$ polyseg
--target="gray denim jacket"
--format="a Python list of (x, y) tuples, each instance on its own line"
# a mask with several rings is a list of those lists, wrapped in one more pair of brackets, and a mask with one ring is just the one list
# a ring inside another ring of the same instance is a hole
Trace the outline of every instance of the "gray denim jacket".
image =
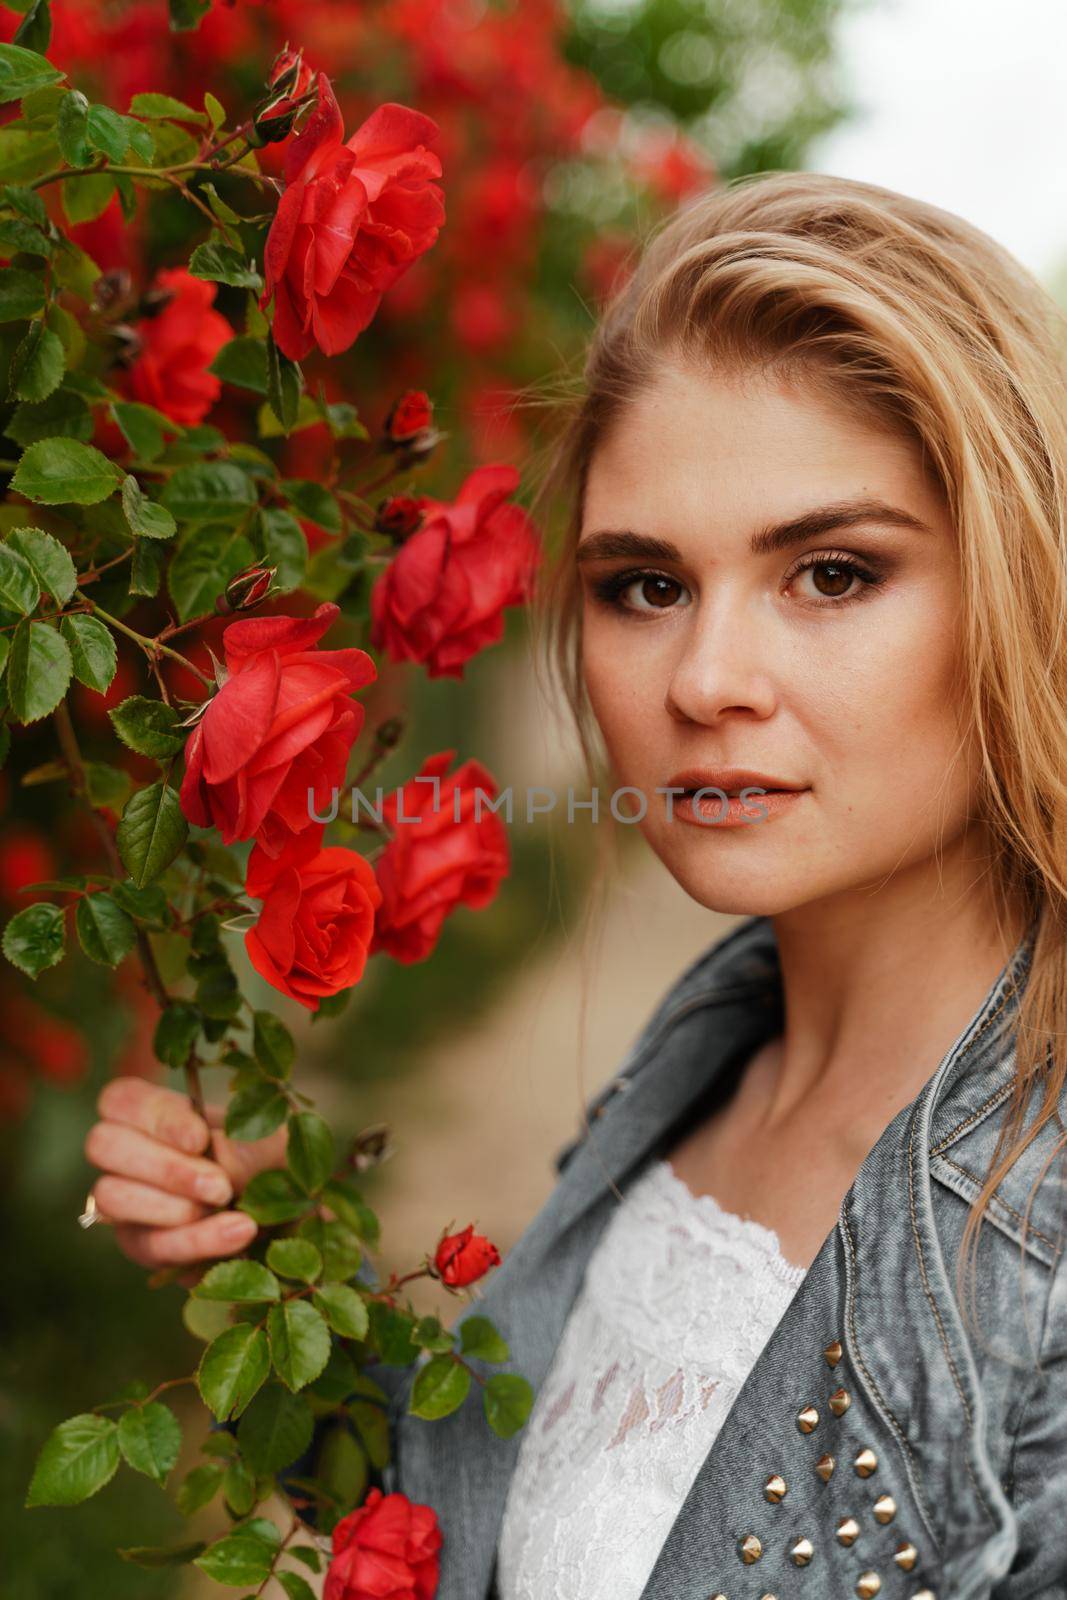
[[(1063, 1185), (1054, 1161), (1037, 1193), (1022, 1249), (1022, 1210), (1057, 1130), (1046, 1127), (1004, 1178), (981, 1230), (978, 1263), (979, 1338), (964, 1328), (953, 1270), (967, 1210), (985, 1174), (1013, 1074), (1012, 1019), (1018, 1003), (1009, 978), (1025, 983), (1032, 947), (1031, 927), (978, 1010), (915, 1099), (896, 1115), (862, 1163), (829, 1235), (743, 1386), (681, 1507), (641, 1596), (645, 1600), (843, 1600), (854, 1595), (893, 1600), (1067, 1600), (1067, 1270), (1062, 1265)], [(781, 1029), (781, 993), (776, 944), (769, 918), (750, 918), (700, 956), (662, 998), (614, 1079), (591, 1104), (588, 1132), (558, 1154), (559, 1180), (543, 1208), (464, 1314), (489, 1314), (511, 1346), (510, 1363), (538, 1389), (547, 1373), (587, 1262), (626, 1185), (721, 1097), (760, 1043)], [(412, 1374), (394, 1371), (394, 1459), (385, 1484), (436, 1508), (444, 1537), (438, 1600), (487, 1600), (494, 1594), (496, 1549), (509, 1482), (524, 1433), (504, 1441), (489, 1430), (475, 1391), (452, 1416), (431, 1423), (405, 1412)], [(774, 1474), (785, 1480), (785, 1495), (769, 1500), (765, 1488)]]

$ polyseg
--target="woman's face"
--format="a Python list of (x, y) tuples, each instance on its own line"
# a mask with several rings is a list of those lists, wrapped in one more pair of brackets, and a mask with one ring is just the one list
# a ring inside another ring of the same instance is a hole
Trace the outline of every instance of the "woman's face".
[[(641, 829), (672, 874), (694, 899), (715, 911), (770, 915), (844, 892), (867, 889), (894, 873), (936, 874), (966, 830), (975, 772), (957, 719), (960, 595), (955, 536), (942, 495), (923, 473), (919, 446), (806, 389), (755, 371), (733, 380), (696, 374), (664, 360), (655, 383), (617, 417), (592, 459), (577, 554), (583, 589), (582, 669), (618, 784), (637, 788), (648, 805)], [(699, 806), (667, 787), (774, 788), (738, 769), (777, 779), (798, 792), (783, 802), (755, 793), (728, 808), (714, 792)], [(618, 813), (637, 814), (642, 802), (633, 794), (617, 801)]]

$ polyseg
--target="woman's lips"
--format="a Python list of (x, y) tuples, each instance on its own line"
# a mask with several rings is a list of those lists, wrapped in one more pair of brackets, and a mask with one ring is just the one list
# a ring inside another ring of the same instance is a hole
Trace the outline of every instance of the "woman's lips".
[[(743, 796), (725, 796), (725, 791), (709, 788), (705, 792), (692, 790), (685, 793), (665, 796), (665, 800), (674, 802), (667, 816), (707, 829), (711, 827), (753, 827), (772, 819), (794, 806), (809, 790), (759, 790), (753, 787)], [(700, 792), (701, 799), (693, 798)]]

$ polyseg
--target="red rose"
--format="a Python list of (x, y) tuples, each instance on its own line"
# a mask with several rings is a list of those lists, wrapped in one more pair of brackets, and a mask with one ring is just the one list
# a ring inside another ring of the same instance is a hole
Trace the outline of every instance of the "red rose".
[(156, 316), (141, 319), (136, 325), (141, 352), (127, 374), (130, 393), (135, 400), (149, 404), (179, 424), (191, 426), (200, 423), (219, 397), (222, 381), (207, 370), (220, 348), (235, 336), (230, 323), (213, 308), (217, 285), (192, 276), (184, 267), (158, 272), (154, 287), (173, 292), (170, 301)]
[[(418, 777), (439, 779), (437, 783), (410, 781), (398, 792), (382, 796), (381, 814), (394, 833), (374, 865), (383, 899), (376, 921), (372, 953), (383, 948), (396, 960), (406, 964), (426, 959), (434, 947), (446, 916), (461, 904), (478, 909), (490, 903), (510, 865), (505, 825), (485, 800), (496, 798), (496, 782), (477, 760), (467, 760), (449, 777), (444, 776), (456, 752), (448, 749), (426, 759)], [(481, 816), (474, 819), (477, 799)], [(365, 797), (373, 804), (374, 794)]]
[(252, 965), (271, 985), (314, 1012), (322, 998), (351, 987), (361, 979), (367, 959), (376, 910), (382, 898), (370, 863), (355, 850), (322, 846), (322, 824), (289, 838), (277, 857), (269, 856), (258, 843), (250, 853), (246, 874), (245, 893), (264, 902), (257, 923), (245, 933), (245, 947)]
[(364, 1503), (337, 1523), (332, 1533), (332, 1557), (325, 1580), (323, 1600), (431, 1600), (437, 1590), (442, 1536), (434, 1510), (430, 1506), (411, 1502), (401, 1491), (385, 1495), (376, 1487), (370, 1490)]
[(417, 531), (423, 519), (423, 514), (420, 500), (415, 497), (397, 495), (382, 501), (378, 508), (374, 526), (377, 531), (389, 535), (398, 543)]
[(405, 442), (431, 425), (433, 405), (425, 392), (412, 390), (405, 393), (394, 403), (385, 421), (384, 430), (386, 437), (392, 442)]
[(452, 504), (419, 497), (418, 503), (425, 513), (421, 529), (405, 541), (394, 559), (385, 567), (371, 590), (372, 646), (386, 651), (393, 661), (415, 660), (424, 664), (428, 677), (463, 677), (463, 663), (503, 636), (503, 608), (523, 602), (530, 593), (540, 550), (535, 529), (525, 509), (506, 498), (518, 487), (519, 473), (510, 465), (486, 465), (471, 472)]
[(441, 175), (441, 162), (425, 145), (439, 134), (436, 122), (421, 113), (393, 102), (378, 107), (347, 142), (343, 141), (343, 121), (328, 78), (318, 73), (318, 100), (306, 128), (287, 147), (284, 171), (285, 188), (264, 249), (265, 286), (260, 305), (275, 296), (273, 335), (284, 355), (299, 361), (316, 345), (327, 355), (346, 350), (373, 318), (383, 293), (436, 239), (444, 217), (442, 192), (431, 180)]
[(500, 1264), (501, 1258), (496, 1246), (485, 1236), (474, 1233), (472, 1223), (458, 1233), (443, 1235), (436, 1249), (434, 1264), (443, 1282), (450, 1287), (464, 1287), (480, 1278), (491, 1268)]
[(340, 613), (335, 602), (322, 602), (310, 618), (275, 616), (242, 619), (229, 624), (221, 635), (228, 677), (195, 726), (186, 746), (186, 769), (178, 798), (186, 818), (201, 827), (217, 826), (225, 844), (254, 837), (267, 853), (276, 856), (288, 839), (315, 826), (311, 811), (320, 814), (332, 805), (332, 791), (342, 783), (351, 747), (361, 728), (365, 709), (349, 697), (377, 677), (372, 658), (360, 649), (316, 650), (317, 641)]

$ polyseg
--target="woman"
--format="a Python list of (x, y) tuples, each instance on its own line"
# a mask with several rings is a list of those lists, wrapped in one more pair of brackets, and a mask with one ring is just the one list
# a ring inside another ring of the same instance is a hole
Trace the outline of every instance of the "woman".
[[(445, 1531), (439, 1600), (771, 1600), (777, 1595), (1053, 1600), (1067, 1598), (1067, 1291), (1058, 1154), (1067, 1052), (1067, 715), (1067, 343), (1063, 319), (1039, 286), (994, 243), (955, 216), (877, 187), (816, 174), (773, 173), (703, 195), (659, 230), (601, 321), (548, 487), (569, 490), (572, 519), (543, 599), (553, 648), (595, 778), (594, 731), (658, 858), (699, 904), (746, 919), (681, 974), (558, 1164), (561, 1181), (480, 1298), (539, 1395), (525, 1430), (504, 1442), (468, 1406), (433, 1425), (404, 1414), (406, 1383), (396, 1383), (394, 1486), (435, 1506)], [(174, 1094), (123, 1080), (106, 1088), (87, 1154), (107, 1171), (95, 1193), (127, 1253), (150, 1265), (225, 1254), (232, 1213), (205, 1218), (193, 1174), (217, 1173), (207, 1134)]]

